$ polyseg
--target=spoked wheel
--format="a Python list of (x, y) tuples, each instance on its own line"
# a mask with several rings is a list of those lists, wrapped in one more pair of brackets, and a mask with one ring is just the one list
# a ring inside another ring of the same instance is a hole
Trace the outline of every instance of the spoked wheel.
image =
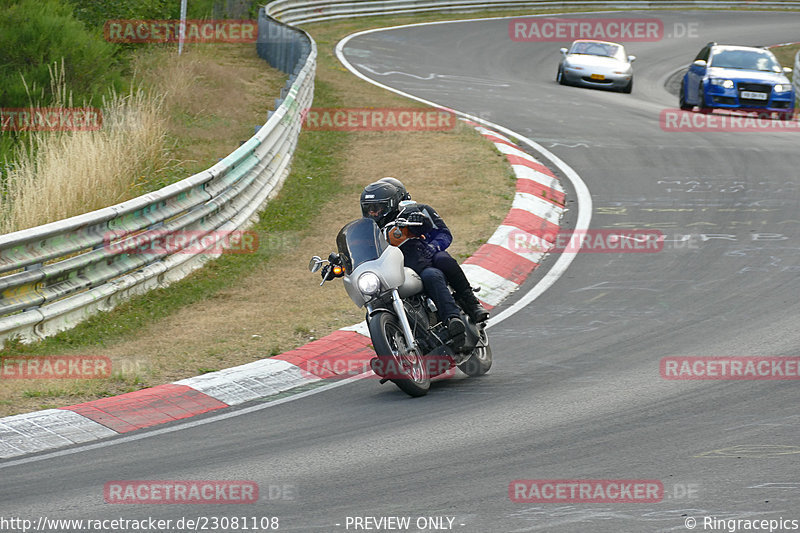
[(476, 377), (484, 374), (492, 367), (492, 352), (489, 344), (488, 337), (484, 329), (482, 329), (478, 343), (471, 356), (468, 360), (457, 366), (460, 370), (469, 376)]
[(417, 350), (412, 350), (407, 346), (401, 325), (395, 316), (387, 312), (381, 312), (369, 322), (369, 329), (374, 348), (378, 356), (384, 358), (391, 357), (394, 361), (394, 367), (393, 375), (401, 374), (409, 377), (405, 379), (390, 379), (402, 390), (413, 397), (425, 396), (430, 388), (430, 376), (424, 360)]

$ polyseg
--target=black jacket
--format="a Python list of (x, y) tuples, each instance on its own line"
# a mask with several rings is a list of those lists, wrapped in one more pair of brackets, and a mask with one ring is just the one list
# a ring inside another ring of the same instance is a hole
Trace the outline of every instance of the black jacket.
[(405, 265), (419, 273), (425, 268), (432, 265), (433, 256), (449, 247), (452, 241), (452, 234), (443, 220), (433, 208), (425, 204), (416, 204), (401, 210), (397, 218), (405, 218), (412, 212), (418, 211), (422, 213), (424, 217), (423, 227), (409, 227), (410, 231), (421, 238), (407, 240), (400, 247), (404, 255)]

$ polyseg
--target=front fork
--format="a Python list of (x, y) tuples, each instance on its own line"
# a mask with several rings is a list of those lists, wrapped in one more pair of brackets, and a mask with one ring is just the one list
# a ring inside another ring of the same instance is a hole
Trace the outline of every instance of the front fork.
[(415, 351), (418, 347), (405, 310), (402, 300), (396, 288), (392, 292), (392, 299), (393, 307), (403, 329), (404, 334), (406, 338), (406, 344), (410, 351)]

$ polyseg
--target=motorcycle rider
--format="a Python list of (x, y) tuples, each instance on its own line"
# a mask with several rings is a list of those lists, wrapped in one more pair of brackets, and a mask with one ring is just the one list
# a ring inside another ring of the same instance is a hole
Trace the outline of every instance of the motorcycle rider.
[[(423, 256), (430, 256), (430, 265), (442, 271), (448, 283), (453, 287), (457, 299), (465, 311), (476, 324), (488, 320), (489, 314), (477, 299), (467, 278), (459, 264), (445, 249), (452, 243), (452, 234), (441, 218), (430, 206), (423, 204), (417, 204), (413, 207), (418, 209), (419, 213), (412, 207), (408, 213), (404, 213), (410, 222), (422, 222), (421, 230), (411, 227), (411, 231), (418, 235), (424, 235), (428, 248), (416, 242), (417, 253)], [(401, 180), (391, 177), (384, 177), (377, 182), (384, 182), (392, 184), (400, 191), (401, 201), (412, 199)]]
[[(449, 334), (458, 350), (465, 340), (465, 326), (461, 320), (458, 308), (447, 286), (448, 278), (445, 271), (452, 276), (451, 284), (473, 320), (484, 320), (489, 316), (476, 299), (466, 278), (457, 262), (444, 250), (452, 241), (452, 235), (444, 222), (432, 208), (424, 204), (413, 204), (409, 206), (401, 206), (400, 202), (410, 197), (402, 183), (393, 178), (385, 178), (367, 186), (362, 192), (360, 201), (363, 216), (374, 219), (381, 229), (396, 220), (401, 212), (406, 221), (419, 226), (408, 226), (409, 231), (418, 238), (406, 239), (400, 247), (404, 255), (404, 264), (420, 275), (427, 293), (435, 303), (440, 320), (447, 324)], [(469, 305), (474, 300), (475, 306)]]

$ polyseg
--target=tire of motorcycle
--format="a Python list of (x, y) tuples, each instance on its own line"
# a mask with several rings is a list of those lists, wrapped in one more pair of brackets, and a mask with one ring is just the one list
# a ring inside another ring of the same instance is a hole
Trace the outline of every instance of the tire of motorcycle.
[(416, 351), (410, 351), (406, 345), (402, 327), (399, 321), (391, 312), (381, 312), (369, 319), (368, 326), (374, 349), (378, 356), (392, 356), (397, 363), (398, 368), (402, 369), (403, 374), (408, 376), (408, 379), (391, 379), (398, 387), (412, 397), (418, 397), (426, 395), (430, 388), (430, 376), (424, 358)]
[(493, 359), (491, 348), (489, 344), (488, 337), (485, 330), (481, 330), (480, 340), (477, 346), (473, 351), (471, 357), (457, 367), (470, 377), (476, 377), (485, 374), (491, 368)]

